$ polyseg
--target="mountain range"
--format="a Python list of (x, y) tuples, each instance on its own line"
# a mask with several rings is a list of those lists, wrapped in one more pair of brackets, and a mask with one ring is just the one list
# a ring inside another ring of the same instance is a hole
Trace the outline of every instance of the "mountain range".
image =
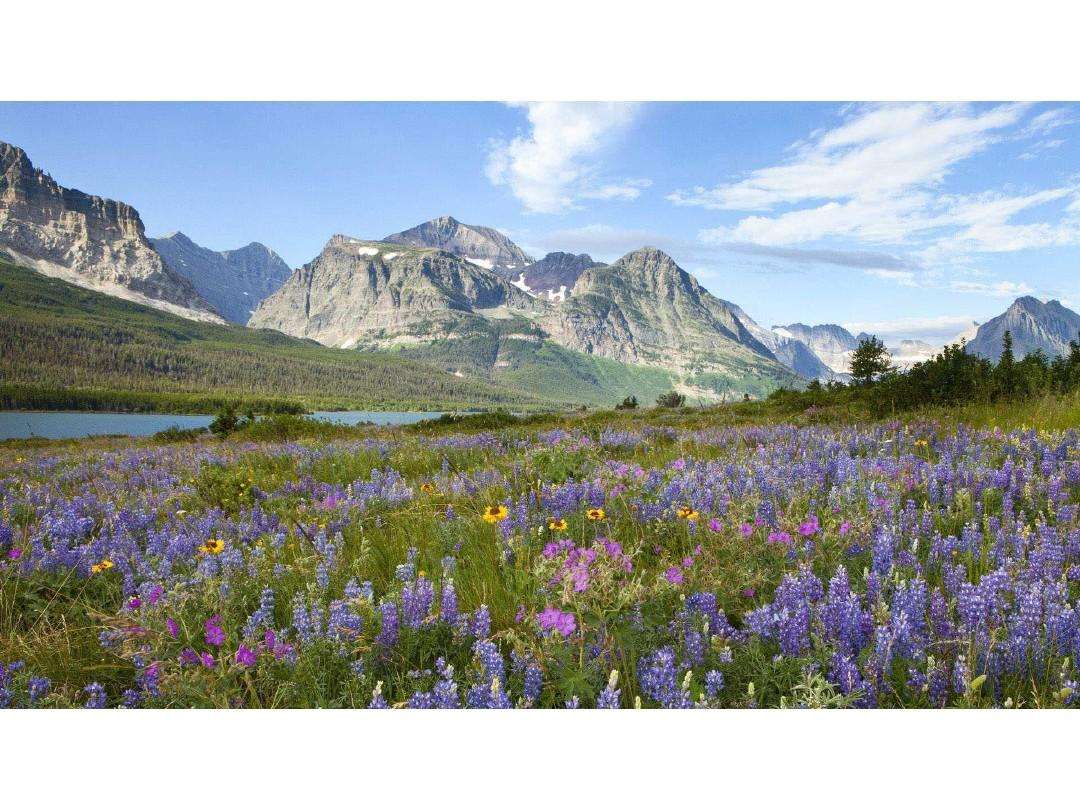
[[(199, 245), (179, 231), (149, 240), (137, 211), (129, 205), (64, 188), (31, 164), (23, 150), (0, 142), (0, 250), (16, 263), (81, 286), (197, 320), (235, 323), (341, 348), (417, 361), (442, 373), (472, 378), (551, 402), (600, 404), (631, 393), (645, 398), (674, 389), (699, 402), (764, 395), (779, 386), (796, 387), (811, 379), (846, 381), (851, 354), (866, 334), (855, 335), (837, 324), (760, 326), (738, 305), (714, 296), (663, 251), (643, 246), (607, 265), (584, 254), (553, 252), (536, 261), (502, 232), (443, 216), (377, 240), (335, 234), (313, 260), (293, 271), (272, 249), (256, 241), (235, 250), (216, 251)], [(1012, 331), (1017, 356), (1039, 348), (1051, 355), (1062, 353), (1080, 330), (1080, 316), (1058, 303), (1019, 298), (1004, 314), (979, 326), (969, 342), (970, 351), (996, 359), (1005, 329)], [(905, 367), (930, 357), (939, 349), (919, 340), (902, 340), (888, 347), (895, 364)]]
[(160, 238), (151, 238), (150, 243), (172, 271), (188, 280), (208, 303), (229, 322), (245, 325), (259, 302), (278, 289), (292, 271), (279, 255), (261, 243), (255, 242), (234, 250), (216, 251), (198, 245), (183, 233), (178, 231)]

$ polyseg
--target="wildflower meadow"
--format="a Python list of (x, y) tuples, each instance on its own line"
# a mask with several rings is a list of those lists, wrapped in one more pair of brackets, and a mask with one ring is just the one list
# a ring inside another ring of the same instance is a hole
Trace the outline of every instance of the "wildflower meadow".
[(360, 429), (346, 435), (270, 441), (204, 438), (167, 444), (130, 440), (6, 448), (0, 454), (0, 707), (254, 707), (437, 708), (1065, 707), (1080, 701), (1080, 431), (990, 428), (930, 419), (859, 424), (660, 424), (642, 419), (486, 430)]

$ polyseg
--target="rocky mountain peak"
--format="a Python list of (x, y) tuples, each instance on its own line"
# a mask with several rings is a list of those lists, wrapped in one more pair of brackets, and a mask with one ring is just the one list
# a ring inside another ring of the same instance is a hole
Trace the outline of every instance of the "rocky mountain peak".
[(19, 264), (78, 285), (196, 319), (219, 321), (218, 315), (187, 279), (169, 269), (146, 238), (143, 223), (136, 209), (123, 202), (102, 198), (59, 185), (50, 175), (34, 167), (25, 152), (12, 144), (0, 144), (0, 249)]
[(387, 236), (382, 241), (388, 243), (441, 249), (489, 270), (493, 270), (506, 278), (516, 278), (521, 269), (532, 263), (533, 259), (507, 237), (494, 228), (464, 224), (447, 214), (404, 231)]

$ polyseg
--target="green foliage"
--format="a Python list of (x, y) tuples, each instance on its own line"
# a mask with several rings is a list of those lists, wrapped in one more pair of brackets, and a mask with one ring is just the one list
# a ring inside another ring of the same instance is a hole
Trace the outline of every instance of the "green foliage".
[(638, 401), (636, 397), (632, 395), (627, 397), (620, 403), (615, 406), (617, 410), (632, 410), (638, 408)]
[(656, 401), (658, 407), (665, 408), (680, 408), (685, 405), (686, 397), (676, 392), (672, 391), (659, 396)]
[(872, 336), (861, 340), (852, 357), (850, 363), (851, 375), (856, 383), (865, 385), (870, 383), (881, 375), (890, 371), (891, 367), (888, 352), (882, 341)]

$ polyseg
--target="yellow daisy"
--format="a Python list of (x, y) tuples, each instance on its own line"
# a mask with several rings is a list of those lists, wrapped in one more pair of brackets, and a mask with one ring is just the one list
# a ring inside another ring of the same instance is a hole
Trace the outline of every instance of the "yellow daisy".
[(436, 489), (435, 485), (429, 482), (423, 482), (420, 487), (421, 492), (428, 494), (435, 493)]
[(603, 508), (592, 508), (587, 511), (586, 515), (589, 520), (597, 521), (605, 518), (607, 516)]
[(562, 518), (550, 520), (548, 526), (551, 531), (565, 531), (567, 528), (567, 522)]
[(487, 522), (492, 523), (497, 523), (507, 518), (508, 514), (508, 508), (501, 504), (496, 506), (491, 506), (486, 509), (483, 515), (483, 519)]
[(215, 555), (220, 554), (224, 549), (224, 542), (218, 538), (211, 538), (202, 545), (200, 550), (204, 553)]
[(92, 573), (97, 574), (108, 570), (114, 567), (114, 563), (108, 559), (103, 559), (100, 563), (94, 564), (91, 568)]

